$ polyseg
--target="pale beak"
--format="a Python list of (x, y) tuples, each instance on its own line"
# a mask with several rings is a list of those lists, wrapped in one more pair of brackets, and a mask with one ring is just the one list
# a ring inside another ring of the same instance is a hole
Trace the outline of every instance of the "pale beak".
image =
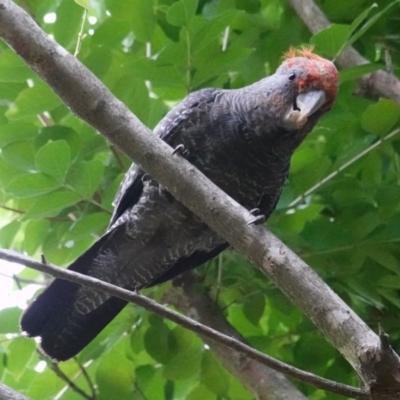
[(313, 114), (325, 104), (326, 100), (326, 96), (323, 90), (312, 90), (307, 92), (299, 94), (296, 98), (295, 102), (291, 108), (288, 111), (284, 118), (284, 125), (287, 129), (292, 130), (299, 129), (303, 127), (307, 121), (309, 116)]

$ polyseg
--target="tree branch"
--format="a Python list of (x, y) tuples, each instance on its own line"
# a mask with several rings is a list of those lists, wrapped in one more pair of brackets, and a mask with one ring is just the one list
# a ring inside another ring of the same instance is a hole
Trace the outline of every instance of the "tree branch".
[(83, 398), (87, 400), (94, 400), (94, 397), (92, 397), (86, 393), (78, 386), (62, 371), (57, 363), (53, 361), (48, 361), (47, 363), (50, 369), (62, 380), (67, 384), (69, 388), (77, 393)]
[(149, 311), (153, 312), (174, 322), (200, 335), (210, 339), (260, 363), (293, 378), (297, 379), (321, 389), (344, 396), (351, 397), (356, 397), (360, 399), (368, 399), (368, 394), (365, 390), (334, 382), (296, 368), (264, 354), (239, 341), (233, 337), (227, 336), (209, 327), (165, 307), (146, 297), (141, 295), (89, 276), (48, 264), (41, 263), (13, 251), (0, 249), (0, 259), (24, 265), (33, 269), (50, 274), (57, 278), (63, 279), (98, 290), (140, 306)]
[[(369, 98), (375, 99), (381, 97), (389, 98), (394, 101), (400, 106), (400, 81), (391, 73), (381, 70), (363, 76), (357, 80), (359, 85), (359, 95)], [(325, 15), (313, 0), (287, 0), (288, 4), (292, 7), (310, 31), (314, 34), (326, 28), (331, 24)], [(348, 68), (369, 63), (369, 60), (365, 59), (354, 47), (349, 46), (341, 53), (337, 59), (337, 64), (342, 68)]]
[(5, 385), (0, 382), (0, 399), (3, 400), (30, 400), (29, 398), (14, 390)]
[(380, 339), (317, 275), (313, 270), (280, 241), (263, 227), (247, 224), (252, 217), (250, 213), (229, 197), (187, 161), (178, 155), (172, 156), (172, 149), (148, 129), (128, 110), (126, 106), (114, 97), (100, 81), (77, 60), (42, 31), (28, 15), (10, 0), (0, 0), (0, 37), (23, 58), (28, 65), (54, 90), (71, 110), (105, 136), (172, 193), (174, 197), (197, 215), (236, 249), (245, 255), (254, 263), (304, 312), (351, 364), (366, 383), (375, 380), (376, 375), (370, 367), (386, 355), (381, 352)]

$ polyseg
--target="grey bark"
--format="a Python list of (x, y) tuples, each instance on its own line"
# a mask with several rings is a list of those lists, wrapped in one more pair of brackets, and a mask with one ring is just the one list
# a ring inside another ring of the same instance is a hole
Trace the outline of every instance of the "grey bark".
[(0, 400), (30, 400), (29, 398), (16, 391), (1, 383), (0, 384)]

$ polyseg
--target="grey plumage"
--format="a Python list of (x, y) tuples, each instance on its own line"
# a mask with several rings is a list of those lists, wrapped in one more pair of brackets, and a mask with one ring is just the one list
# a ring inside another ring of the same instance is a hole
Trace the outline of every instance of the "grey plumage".
[[(291, 155), (320, 117), (333, 103), (331, 84), (336, 95), (337, 71), (329, 61), (304, 56), (299, 58), (291, 58), (273, 75), (245, 88), (236, 90), (204, 89), (191, 94), (159, 123), (154, 132), (174, 148), (182, 144), (185, 149), (185, 157), (228, 194), (249, 210), (256, 208), (268, 218), (277, 203), (288, 172)], [(115, 209), (107, 232), (102, 239), (72, 264), (69, 268), (132, 290), (136, 290), (165, 281), (210, 259), (228, 246), (226, 242), (181, 204), (153, 179), (149, 177), (136, 165), (132, 165), (125, 177), (115, 198)], [(100, 292), (56, 279), (24, 313), (21, 323), (22, 329), (32, 336), (42, 336), (41, 346), (45, 353), (59, 360), (70, 358), (79, 351), (118, 313), (125, 303)], [(316, 63), (329, 71), (327, 80), (299, 89), (300, 78), (309, 78), (311, 66)], [(304, 112), (297, 106), (296, 99), (304, 102)], [(307, 105), (307, 93), (314, 93), (311, 101)], [(297, 80), (290, 78), (294, 74)]]

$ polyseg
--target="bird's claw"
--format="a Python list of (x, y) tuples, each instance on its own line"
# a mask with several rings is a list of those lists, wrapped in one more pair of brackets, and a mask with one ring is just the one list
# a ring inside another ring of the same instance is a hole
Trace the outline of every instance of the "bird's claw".
[(247, 224), (248, 225), (256, 225), (263, 224), (266, 220), (266, 219), (265, 215), (261, 214), (258, 213), (260, 213), (260, 209), (256, 208), (253, 209), (248, 212), (253, 216)]
[(184, 145), (182, 144), (178, 144), (180, 145), (176, 146), (172, 153), (172, 155), (174, 155), (178, 153), (178, 154), (183, 155), (187, 152), (187, 151)]

